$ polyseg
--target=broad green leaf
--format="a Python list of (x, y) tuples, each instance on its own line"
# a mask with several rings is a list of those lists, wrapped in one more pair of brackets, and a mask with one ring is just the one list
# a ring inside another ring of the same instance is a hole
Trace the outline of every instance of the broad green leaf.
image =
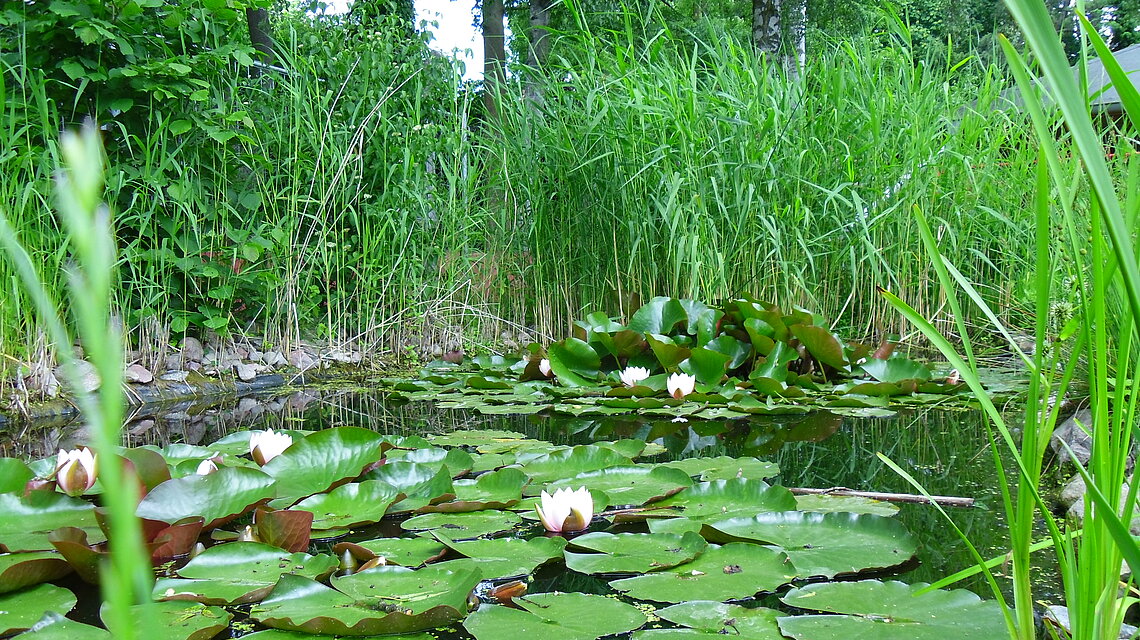
[(339, 555), (349, 550), (356, 560), (364, 562), (375, 557), (383, 557), (386, 564), (394, 564), (414, 568), (439, 558), (447, 551), (446, 546), (436, 540), (426, 537), (416, 537), (412, 538), (382, 538), (359, 542), (342, 542), (335, 545), (333, 551)]
[(697, 381), (703, 384), (714, 385), (719, 383), (724, 377), (731, 360), (731, 356), (703, 347), (692, 350), (688, 358), (678, 366), (681, 370), (696, 377)]
[(807, 324), (796, 324), (789, 327), (790, 331), (804, 346), (812, 356), (824, 364), (839, 370), (845, 370), (848, 366), (843, 343), (833, 334), (825, 328)]
[(611, 582), (611, 587), (636, 599), (677, 603), (689, 601), (695, 596), (712, 600), (727, 600), (747, 598), (761, 592), (770, 592), (798, 577), (798, 572), (785, 553), (762, 546), (746, 543), (731, 543), (720, 547), (713, 545), (693, 561), (667, 570)]
[(351, 483), (343, 485), (326, 493), (317, 494), (303, 500), (292, 507), (293, 510), (306, 511), (313, 513), (312, 530), (342, 529), (378, 522), (383, 518), (387, 510), (394, 502), (403, 498), (404, 494), (398, 489), (382, 481), (371, 480), (358, 483)]
[(32, 471), (25, 463), (18, 459), (12, 458), (0, 458), (0, 493), (18, 492), (22, 493), (27, 482), (33, 478), (35, 474)]
[(727, 480), (740, 478), (762, 480), (779, 475), (779, 468), (777, 464), (752, 457), (739, 457), (720, 456), (716, 457), (694, 457), (662, 463), (659, 466), (677, 469), (691, 476), (695, 476), (702, 481)]
[[(595, 532), (573, 538), (570, 542), (570, 548), (576, 551), (565, 551), (566, 567), (581, 573), (593, 574), (610, 573), (646, 573), (666, 569), (689, 562), (701, 554), (709, 545), (698, 533), (687, 532), (682, 535), (645, 533), (629, 533), (613, 534), (601, 532)], [(595, 553), (579, 553), (578, 550), (587, 550)]]
[(590, 386), (599, 374), (600, 358), (595, 350), (585, 342), (572, 337), (562, 341), (551, 344), (548, 350), (548, 356), (551, 368), (561, 384), (568, 387)]
[(163, 482), (143, 498), (136, 511), (139, 517), (170, 523), (194, 516), (202, 516), (206, 522), (205, 529), (212, 529), (242, 514), (275, 495), (274, 479), (263, 472), (253, 469), (237, 467), (226, 467), (207, 475), (191, 475)]
[(389, 514), (416, 510), (430, 503), (449, 500), (454, 496), (453, 482), (450, 470), (443, 466), (396, 461), (387, 463), (361, 477), (363, 481), (377, 480), (392, 486), (406, 495), (405, 499), (391, 505), (387, 510)]
[(887, 359), (870, 358), (860, 366), (869, 375), (880, 382), (897, 383), (906, 380), (929, 381), (932, 375), (930, 369), (923, 364), (900, 355), (896, 355)]
[(82, 528), (88, 532), (92, 544), (105, 540), (95, 518), (94, 505), (79, 498), (73, 498), (61, 493), (41, 490), (32, 492), (26, 497), (16, 493), (0, 493), (0, 513), (5, 514), (0, 520), (0, 547), (12, 552), (21, 551), (44, 551), (54, 549), (47, 537), (50, 532), (59, 527), (70, 526)]
[(71, 573), (72, 568), (60, 554), (51, 552), (30, 552), (20, 553), (0, 554), (0, 594), (16, 591), (26, 587), (57, 579)]
[(513, 602), (520, 610), (503, 606), (482, 606), (468, 617), (464, 623), (466, 630), (478, 640), (518, 640), (523, 637), (547, 640), (588, 640), (628, 632), (645, 624), (647, 620), (644, 613), (631, 605), (603, 596), (578, 593), (541, 593), (515, 598)]
[(628, 329), (642, 334), (660, 334), (667, 335), (672, 333), (678, 323), (688, 321), (689, 314), (677, 299), (665, 297), (655, 297), (637, 310), (632, 316), (628, 325)]
[(256, 602), (266, 596), (282, 575), (297, 575), (319, 580), (331, 574), (338, 566), (337, 559), (327, 554), (311, 555), (304, 553), (289, 553), (268, 545), (254, 542), (232, 542), (214, 546), (194, 558), (177, 572), (180, 578), (162, 578), (155, 583), (153, 594), (156, 600), (185, 600), (214, 605), (226, 605)]
[(544, 488), (549, 492), (553, 492), (560, 488), (576, 489), (580, 487), (585, 487), (592, 492), (602, 492), (608, 497), (610, 505), (629, 505), (636, 506), (668, 497), (691, 485), (692, 481), (683, 471), (647, 465), (622, 466), (581, 473), (568, 479), (555, 482)]
[(262, 469), (276, 481), (277, 498), (296, 499), (322, 492), (347, 480), (355, 478), (368, 466), (378, 461), (390, 444), (374, 431), (357, 427), (334, 427), (312, 433), (300, 440), (296, 441), (282, 453), (268, 462)]
[(670, 337), (657, 334), (647, 334), (646, 339), (659, 365), (668, 370), (675, 368), (690, 357), (691, 350), (687, 347), (676, 344)]
[(42, 618), (31, 625), (32, 630), (23, 633), (18, 637), (26, 639), (33, 638), (37, 640), (113, 640), (111, 634), (105, 629), (73, 621), (54, 611), (48, 611)]
[(451, 539), (467, 539), (491, 535), (510, 531), (523, 520), (516, 514), (504, 511), (487, 510), (461, 513), (428, 513), (410, 518), (400, 524), (403, 529), (413, 531), (426, 531), (438, 529)]
[(516, 504), (521, 500), (523, 487), (530, 481), (527, 475), (517, 468), (507, 468), (484, 474), (473, 480), (457, 480), (453, 483), (455, 500), (424, 506), (418, 510), (422, 512), (461, 512), (508, 508)]
[(522, 468), (534, 484), (545, 484), (583, 473), (619, 466), (631, 466), (635, 463), (631, 459), (610, 449), (594, 445), (579, 445), (569, 449), (544, 454), (526, 463)]
[(77, 599), (69, 589), (49, 584), (39, 584), (33, 587), (0, 595), (0, 636), (7, 636), (33, 627), (50, 611), (64, 616), (75, 606)]
[[(437, 529), (432, 531), (432, 535), (454, 552), (475, 562), (483, 579), (509, 578), (530, 574), (539, 566), (561, 557), (567, 541), (560, 537), (538, 537), (528, 540), (513, 538), (479, 539), (466, 541), (453, 541)], [(459, 561), (450, 561), (446, 564)]]
[(657, 640), (706, 639), (711, 640), (710, 636), (721, 639), (729, 636), (743, 640), (784, 640), (776, 619), (784, 613), (776, 610), (762, 607), (749, 607), (712, 601), (691, 601), (656, 610), (655, 615), (687, 629), (646, 630), (635, 632), (632, 640)]

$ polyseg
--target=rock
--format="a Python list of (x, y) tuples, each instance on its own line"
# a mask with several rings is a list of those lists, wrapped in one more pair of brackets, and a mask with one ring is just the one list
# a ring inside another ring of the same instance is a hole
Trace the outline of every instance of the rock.
[[(1066, 636), (1070, 636), (1070, 620), (1066, 605), (1050, 605), (1046, 607), (1044, 618), (1047, 623), (1064, 630)], [(1126, 640), (1133, 637), (1140, 629), (1134, 626), (1122, 623), (1118, 637), (1122, 640)]]
[(1086, 408), (1077, 411), (1054, 430), (1050, 443), (1052, 450), (1064, 461), (1070, 461), (1070, 456), (1064, 444), (1068, 445), (1073, 454), (1082, 466), (1087, 464), (1091, 456), (1092, 439), (1091, 435), (1092, 423), (1092, 416), (1091, 409)]
[(234, 368), (240, 380), (247, 382), (251, 381), (256, 377), (257, 372), (253, 364), (247, 363), (237, 363)]
[(144, 434), (151, 430), (155, 425), (155, 421), (152, 419), (145, 419), (137, 422), (132, 425), (128, 433), (133, 436), (139, 436)]
[(1066, 509), (1081, 501), (1086, 491), (1086, 485), (1083, 477), (1079, 473), (1074, 475), (1061, 491), (1059, 499)]
[(257, 363), (263, 362), (264, 354), (256, 349), (250, 349), (247, 356), (247, 359), (252, 362)]
[[(1078, 524), (1082, 523), (1085, 513), (1085, 504), (1084, 497), (1087, 490), (1083, 477), (1079, 473), (1063, 488), (1060, 499), (1067, 507), (1066, 515), (1071, 518)], [(1140, 535), (1140, 515), (1135, 514), (1129, 528), (1133, 536)], [(1126, 503), (1129, 486), (1126, 482), (1121, 488), (1120, 508), (1119, 512), (1123, 513)]]
[(153, 381), (154, 377), (153, 373), (141, 365), (136, 363), (127, 367), (124, 373), (124, 378), (128, 383), (139, 384), (147, 384)]
[(75, 386), (78, 391), (86, 393), (92, 392), (98, 389), (101, 383), (95, 365), (85, 360), (76, 360), (70, 366), (70, 370), (66, 364), (56, 368), (54, 372), (56, 378), (66, 381), (69, 388)]
[(200, 371), (203, 367), (201, 363), (194, 361), (186, 364), (186, 369), (190, 371)]
[(160, 376), (160, 380), (171, 382), (185, 382), (190, 372), (183, 370), (179, 370), (177, 371), (169, 371)]
[(261, 403), (254, 398), (246, 396), (240, 399), (234, 411), (246, 414), (252, 414), (261, 407)]
[(186, 337), (182, 343), (181, 353), (183, 362), (199, 362), (203, 360), (205, 354), (202, 344), (199, 340), (193, 337)]
[(263, 354), (263, 362), (270, 367), (285, 366), (290, 361), (279, 351), (268, 351)]
[(302, 349), (295, 349), (289, 353), (288, 363), (292, 366), (303, 371), (313, 367), (316, 363), (316, 360), (308, 353)]

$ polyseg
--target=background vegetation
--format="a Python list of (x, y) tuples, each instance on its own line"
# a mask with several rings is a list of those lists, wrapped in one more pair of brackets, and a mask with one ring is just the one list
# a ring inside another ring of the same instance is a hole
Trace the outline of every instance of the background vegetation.
[[(504, 328), (560, 337), (585, 310), (626, 311), (637, 297), (680, 295), (712, 299), (744, 292), (816, 309), (858, 336), (903, 332), (902, 320), (872, 292), (877, 284), (896, 292), (927, 317), (938, 318), (944, 303), (909, 210), (916, 203), (929, 213), (942, 248), (1011, 327), (1028, 327), (1034, 147), (1026, 120), (1015, 110), (994, 108), (1007, 77), (992, 51), (992, 33), (1010, 22), (997, 4), (926, 7), (910, 1), (883, 11), (863, 4), (817, 2), (807, 5), (808, 63), (796, 73), (750, 46), (747, 2), (593, 3), (587, 12), (568, 2), (547, 4), (549, 27), (531, 28), (523, 16), (528, 3), (507, 3), (505, 13), (516, 34), (501, 85), (488, 84), (489, 102), (415, 31), (408, 1), (360, 0), (347, 15), (330, 15), (313, 6), (252, 0), (195, 0), (186, 2), (73, 0), (11, 4), (0, 13), (3, 122), (0, 138), (0, 203), (57, 295), (72, 253), (49, 205), (58, 131), (93, 116), (102, 130), (108, 165), (107, 199), (116, 212), (121, 257), (115, 301), (129, 344), (144, 364), (155, 364), (183, 334), (255, 335), (277, 344), (309, 339), (380, 349), (496, 341)], [(10, 362), (46, 354), (44, 332), (36, 325), (7, 262), (0, 262), (0, 351)], [(549, 54), (531, 56), (538, 33), (548, 35)]]

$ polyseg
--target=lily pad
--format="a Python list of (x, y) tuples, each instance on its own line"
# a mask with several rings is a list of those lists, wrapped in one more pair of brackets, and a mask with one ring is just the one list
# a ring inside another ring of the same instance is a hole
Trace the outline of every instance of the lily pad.
[(797, 509), (801, 511), (822, 513), (837, 512), (844, 512), (874, 514), (881, 516), (893, 516), (899, 512), (899, 507), (895, 504), (888, 502), (857, 496), (830, 495), (824, 494), (796, 495)]
[(611, 582), (611, 587), (637, 599), (676, 603), (691, 600), (694, 595), (721, 601), (748, 598), (759, 592), (768, 592), (792, 581), (799, 573), (784, 552), (749, 543), (731, 543), (720, 547), (713, 545), (693, 561), (667, 570)]
[(742, 457), (718, 456), (689, 458), (663, 463), (660, 466), (683, 470), (687, 475), (698, 477), (700, 481), (726, 480), (740, 478), (762, 480), (779, 475), (779, 466), (772, 462), (760, 460), (754, 457)]
[(670, 496), (687, 487), (693, 485), (691, 479), (682, 471), (665, 467), (657, 467), (645, 465), (614, 467), (579, 474), (569, 479), (553, 483), (545, 489), (551, 493), (560, 488), (576, 489), (583, 486), (592, 492), (600, 492), (606, 495), (610, 505), (640, 505)]
[(880, 382), (897, 383), (904, 381), (916, 381), (923, 382), (929, 380), (932, 374), (929, 368), (923, 364), (901, 355), (896, 355), (886, 359), (871, 358), (862, 364), (861, 368), (869, 375)]
[(789, 591), (780, 599), (790, 606), (845, 615), (810, 615), (780, 618), (779, 623), (782, 634), (798, 640), (821, 640), (845, 638), (874, 638), (878, 640), (944, 640), (948, 638), (980, 640), (1007, 636), (1007, 631), (1001, 609), (996, 601), (982, 601), (977, 595), (965, 590), (939, 590), (923, 593), (917, 593), (929, 586), (925, 583), (909, 584), (893, 581), (866, 580), (857, 582), (840, 582), (813, 584)]
[(598, 376), (600, 364), (600, 358), (597, 352), (587, 343), (576, 338), (568, 338), (562, 341), (551, 344), (548, 350), (548, 356), (551, 369), (561, 384), (567, 387), (585, 387), (594, 384), (592, 380)]
[(75, 595), (68, 589), (49, 584), (40, 584), (33, 587), (0, 595), (0, 637), (2, 637), (31, 628), (48, 612), (54, 612), (62, 616), (74, 607), (77, 601)]
[[(56, 553), (44, 552), (0, 554), (0, 594), (16, 591), (31, 586), (59, 578), (69, 574), (72, 570), (65, 559)], [(37, 620), (42, 612), (36, 616)]]
[(791, 510), (795, 508), (795, 498), (785, 487), (771, 486), (759, 480), (740, 478), (699, 483), (653, 505), (657, 507), (678, 507), (685, 518), (697, 520), (724, 519), (737, 514), (746, 513), (754, 514), (758, 512)]
[(103, 541), (105, 537), (97, 524), (94, 507), (91, 503), (53, 491), (40, 490), (31, 492), (26, 496), (14, 493), (0, 493), (0, 513), (5, 514), (0, 520), (0, 549), (11, 552), (52, 550), (53, 547), (47, 535), (56, 528), (67, 526), (79, 527), (87, 531), (92, 543)]
[(73, 621), (56, 612), (50, 611), (32, 625), (30, 630), (20, 635), (20, 638), (34, 638), (38, 640), (113, 640), (110, 632), (101, 628)]
[(316, 579), (325, 578), (339, 566), (336, 558), (325, 554), (314, 556), (303, 553), (287, 553), (278, 548), (255, 542), (233, 542), (212, 547), (194, 558), (177, 572), (182, 578), (159, 579), (152, 592), (157, 600), (187, 600), (201, 603), (223, 605), (257, 602), (268, 594), (282, 575), (296, 575)]
[[(228, 627), (233, 615), (227, 611), (218, 607), (186, 602), (157, 602), (149, 605), (159, 624), (164, 638), (172, 640), (210, 640)], [(141, 619), (141, 609), (137, 606), (131, 609), (136, 620)]]
[(141, 500), (136, 512), (139, 517), (170, 523), (194, 516), (202, 516), (206, 522), (204, 529), (209, 530), (227, 522), (250, 510), (255, 506), (275, 495), (274, 479), (259, 470), (237, 467), (226, 467), (207, 475), (192, 475), (166, 481), (156, 487)]
[(364, 482), (346, 484), (326, 493), (318, 494), (305, 499), (294, 506), (292, 510), (307, 511), (313, 514), (312, 530), (340, 529), (378, 522), (383, 518), (388, 508), (395, 502), (404, 498), (404, 494), (394, 487), (382, 481), (372, 480)]
[(452, 477), (458, 477), (470, 471), (474, 464), (473, 456), (462, 449), (446, 449), (439, 447), (425, 447), (413, 450), (392, 450), (387, 452), (386, 456), (389, 463), (397, 461), (401, 461), (427, 465), (435, 469), (445, 465), (448, 469)]
[(514, 577), (530, 574), (540, 565), (562, 557), (563, 551), (567, 543), (565, 539), (560, 537), (538, 537), (528, 540), (513, 538), (481, 539), (456, 542), (434, 530), (433, 535), (454, 552), (470, 559), (478, 565), (481, 574), (484, 579), (492, 579)]
[(13, 458), (0, 458), (0, 493), (15, 492), (22, 492), (28, 480), (31, 480), (35, 475), (31, 469), (21, 460)]
[[(294, 631), (288, 631), (276, 629), (266, 629), (250, 634), (241, 636), (243, 640), (314, 640), (314, 636), (309, 633)], [(412, 633), (386, 636), (383, 640), (436, 640), (434, 636), (426, 632)], [(350, 636), (325, 636), (322, 640), (339, 640)]]
[[(353, 591), (365, 589), (370, 591), (364, 597), (350, 595), (303, 577), (286, 575), (282, 577), (268, 597), (250, 610), (250, 617), (269, 627), (325, 635), (350, 635), (354, 636), (408, 633), (448, 625), (461, 619), (466, 611), (466, 595), (478, 580), (477, 575), (448, 580), (446, 584), (433, 586), (433, 590), (399, 594), (409, 586), (408, 581), (388, 581), (397, 567), (382, 567), (348, 576), (358, 581), (348, 584)], [(419, 597), (418, 601), (406, 601), (400, 597)], [(368, 575), (366, 580), (356, 577)]]
[(381, 557), (385, 559), (386, 564), (393, 564), (413, 568), (442, 557), (447, 550), (446, 546), (436, 540), (425, 537), (413, 538), (383, 538), (359, 542), (339, 542), (332, 548), (336, 554), (342, 554), (347, 550), (359, 561), (368, 561), (375, 557)]
[(477, 446), (491, 442), (514, 442), (531, 440), (525, 434), (513, 431), (481, 429), (473, 429), (469, 430), (458, 430), (447, 433), (430, 435), (428, 439), (434, 444), (440, 446)]
[(444, 467), (435, 468), (431, 465), (397, 461), (385, 464), (363, 476), (362, 480), (368, 481), (375, 480), (381, 481), (395, 488), (406, 495), (405, 499), (391, 505), (386, 512), (390, 514), (411, 511), (435, 502), (450, 500), (454, 495), (450, 471)]
[(402, 529), (414, 531), (426, 531), (437, 529), (452, 539), (466, 539), (493, 535), (510, 531), (523, 520), (517, 514), (507, 511), (488, 510), (462, 513), (428, 513), (410, 518), (401, 523)]
[(631, 459), (610, 449), (593, 445), (580, 445), (572, 448), (542, 455), (524, 465), (522, 470), (537, 484), (545, 484), (574, 475), (619, 466), (631, 466), (635, 463)]
[(364, 468), (379, 460), (384, 450), (392, 446), (374, 431), (356, 427), (335, 427), (315, 432), (296, 442), (261, 468), (276, 481), (277, 497), (287, 499), (302, 498), (328, 489), (360, 475)]
[(645, 624), (647, 619), (644, 613), (632, 606), (614, 599), (596, 595), (577, 593), (542, 593), (515, 598), (511, 602), (522, 609), (500, 606), (482, 606), (464, 621), (464, 627), (478, 640), (516, 640), (520, 638), (540, 638), (544, 640), (594, 640), (600, 637), (629, 632)]
[(710, 636), (723, 639), (727, 636), (747, 640), (785, 640), (780, 632), (777, 620), (783, 613), (777, 610), (761, 607), (753, 608), (713, 601), (690, 601), (657, 610), (654, 614), (686, 629), (660, 629), (634, 632), (633, 640), (657, 640), (706, 639)]
[(473, 480), (458, 480), (453, 483), (455, 500), (422, 507), (420, 512), (466, 512), (490, 509), (505, 509), (515, 505), (521, 500), (523, 487), (529, 482), (529, 478), (518, 468), (506, 468), (500, 470), (484, 474)]
[(646, 573), (666, 569), (689, 562), (706, 550), (708, 543), (697, 533), (687, 532), (682, 535), (633, 533), (612, 534), (601, 532), (595, 532), (574, 538), (570, 543), (571, 548), (588, 550), (596, 553), (583, 553), (565, 552), (566, 566), (574, 571), (590, 574), (615, 573)]
[(670, 334), (679, 322), (686, 322), (687, 330), (688, 314), (680, 301), (674, 298), (660, 296), (652, 299), (641, 306), (631, 317), (627, 328), (632, 331), (643, 334), (651, 333), (660, 334)]
[(753, 518), (735, 518), (706, 524), (702, 532), (706, 538), (714, 542), (751, 541), (778, 545), (786, 552), (803, 577), (821, 576), (832, 577), (838, 574), (895, 566), (909, 560), (917, 549), (917, 543), (906, 527), (896, 520), (882, 516), (848, 513), (808, 513), (796, 511), (761, 513)]

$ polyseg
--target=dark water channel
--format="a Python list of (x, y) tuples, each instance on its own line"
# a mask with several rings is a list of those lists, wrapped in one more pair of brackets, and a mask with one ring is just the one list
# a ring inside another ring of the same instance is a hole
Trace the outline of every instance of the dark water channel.
[[(309, 388), (283, 395), (226, 399), (212, 404), (184, 404), (137, 416), (129, 428), (130, 445), (208, 444), (232, 432), (249, 429), (282, 428), (314, 430), (341, 425), (363, 426), (385, 434), (420, 435), (469, 428), (510, 430), (563, 445), (634, 437), (663, 445), (671, 458), (752, 455), (778, 463), (782, 473), (773, 481), (788, 487), (844, 487), (863, 491), (915, 493), (913, 488), (878, 459), (878, 452), (887, 456), (919, 480), (930, 494), (976, 498), (974, 508), (947, 508), (952, 518), (986, 558), (1004, 553), (1006, 535), (993, 460), (987, 444), (983, 417), (978, 411), (929, 408), (902, 411), (889, 418), (844, 417), (823, 411), (801, 416), (756, 417), (748, 420), (679, 422), (623, 416), (615, 418), (577, 418), (480, 414), (468, 411), (440, 409), (428, 403), (392, 404), (380, 393), (363, 390)], [(973, 564), (973, 557), (940, 513), (929, 505), (903, 504), (897, 517), (919, 539), (918, 559), (899, 578), (907, 582), (931, 582)], [(0, 432), (0, 455), (34, 459), (89, 440), (81, 421), (31, 424)], [(603, 593), (607, 584), (582, 575), (549, 570), (536, 576), (540, 589)], [(1048, 550), (1040, 554), (1040, 584), (1035, 598), (1046, 603), (1060, 602), (1059, 590)], [(993, 597), (984, 581), (976, 577), (957, 583), (986, 598)]]

